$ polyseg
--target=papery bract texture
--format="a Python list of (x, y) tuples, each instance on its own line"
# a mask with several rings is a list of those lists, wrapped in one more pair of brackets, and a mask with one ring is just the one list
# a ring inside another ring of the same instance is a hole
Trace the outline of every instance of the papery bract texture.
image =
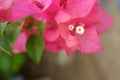
[(17, 53), (26, 52), (26, 44), (28, 37), (27, 33), (25, 32), (21, 32), (23, 33), (20, 33), (15, 43), (14, 44), (13, 48), (13, 52)]
[[(50, 15), (56, 15), (51, 19), (54, 21), (50, 22), (48, 18), (48, 24), (49, 28), (46, 28), (45, 34), (44, 37), (47, 43), (52, 44), (54, 44), (54, 46), (59, 46), (54, 48), (56, 49), (50, 48), (46, 48), (52, 51), (57, 51), (56, 48), (58, 49), (60, 46), (60, 49), (64, 49), (67, 53), (67, 55), (70, 55), (77, 50), (79, 50), (79, 51), (87, 54), (94, 53), (98, 52), (103, 50), (103, 48), (98, 36), (102, 34), (108, 30), (111, 26), (113, 22), (113, 21), (105, 11), (100, 8), (99, 4), (99, 0), (96, 1), (96, 0), (60, 0), (60, 2), (58, 5), (60, 7), (57, 12)], [(58, 43), (56, 42), (60, 39), (58, 38), (62, 38), (63, 43), (59, 41)], [(61, 46), (61, 44), (64, 44), (64, 46)], [(51, 37), (49, 36), (52, 35)], [(57, 2), (55, 3), (57, 4)]]
[(35, 15), (35, 18), (39, 18), (42, 16), (40, 16), (42, 12), (43, 12), (51, 5), (52, 1), (53, 0), (18, 0), (20, 1), (16, 2), (14, 6), (13, 5), (11, 12), (12, 10), (13, 20), (18, 20), (28, 16), (33, 16), (34, 17)]
[(14, 0), (0, 0), (0, 21), (7, 22), (5, 21), (10, 21), (12, 16), (11, 11), (11, 9), (10, 9), (12, 5), (14, 2)]
[[(46, 50), (49, 50), (57, 53), (58, 52), (61, 50), (65, 50), (68, 56), (72, 54), (77, 50), (86, 54), (95, 53), (103, 50), (102, 44), (101, 43), (99, 39), (99, 36), (108, 31), (108, 30), (111, 26), (113, 23), (113, 21), (109, 15), (99, 6), (100, 0), (4, 0), (0, 1), (0, 20), (3, 21), (9, 21), (7, 22), (17, 21), (21, 19), (25, 18), (25, 22), (20, 34), (19, 35), (14, 45), (14, 52), (18, 53), (20, 52), (24, 52), (27, 50), (26, 49), (25, 45), (28, 38), (33, 34), (39, 34), (39, 28), (37, 27), (35, 22), (38, 21), (42, 20), (43, 21), (46, 23), (44, 35), (44, 39)], [(28, 16), (31, 16), (31, 19), (28, 19)]]
[(24, 24), (20, 33), (18, 37), (13, 46), (13, 52), (17, 53), (26, 52), (26, 43), (29, 37), (34, 34), (37, 35), (39, 34), (37, 27), (38, 26), (32, 25), (30, 24), (34, 24), (35, 20), (31, 18), (26, 20), (25, 20)]

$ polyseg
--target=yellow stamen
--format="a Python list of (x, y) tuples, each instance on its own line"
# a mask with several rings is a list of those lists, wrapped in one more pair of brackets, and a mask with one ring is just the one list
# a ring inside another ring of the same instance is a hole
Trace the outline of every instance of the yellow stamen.
[(69, 30), (72, 31), (73, 31), (75, 27), (73, 25), (69, 25)]
[(82, 26), (77, 26), (76, 29), (76, 33), (82, 35), (85, 31), (84, 27)]

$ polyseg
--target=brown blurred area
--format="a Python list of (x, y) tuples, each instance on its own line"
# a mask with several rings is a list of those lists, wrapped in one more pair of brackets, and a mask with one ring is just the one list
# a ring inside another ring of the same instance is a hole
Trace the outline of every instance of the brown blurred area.
[(79, 53), (77, 53), (74, 55), (70, 57), (67, 57), (62, 53), (58, 55), (49, 53), (50, 52), (45, 52), (45, 53), (41, 62), (39, 65), (37, 65), (30, 61), (28, 61), (28, 63), (23, 69), (23, 73), (26, 79), (24, 80), (120, 80), (120, 12), (117, 7), (115, 1), (116, 0), (102, 0), (101, 6), (111, 15), (115, 22), (112, 27), (107, 33), (100, 37), (101, 41), (102, 42), (105, 49), (105, 50), (99, 53), (95, 54), (87, 55)]

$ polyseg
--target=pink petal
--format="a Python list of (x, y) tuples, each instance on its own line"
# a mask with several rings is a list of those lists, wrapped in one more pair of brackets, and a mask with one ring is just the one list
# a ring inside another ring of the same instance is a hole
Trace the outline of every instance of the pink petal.
[(89, 14), (89, 13), (94, 6), (96, 2), (96, 0), (68, 0), (68, 5), (67, 5), (65, 10), (66, 10), (67, 13), (71, 14), (73, 18), (79, 18), (77, 17), (82, 18)]
[(46, 50), (51, 51), (55, 53), (58, 53), (61, 49), (61, 47), (57, 44), (54, 42), (47, 42), (46, 40), (45, 45)]
[(77, 35), (79, 38), (79, 44), (77, 48), (78, 50), (84, 53), (88, 54), (98, 52), (102, 50), (103, 50), (103, 48), (99, 40), (96, 30), (94, 26), (92, 27), (93, 26), (89, 27), (85, 30), (87, 31), (82, 35), (83, 36)]
[[(44, 11), (41, 13), (41, 17), (44, 18), (47, 22), (51, 22), (51, 19), (53, 22), (53, 19), (57, 13), (57, 12), (59, 9), (58, 5), (55, 4), (54, 0), (53, 0), (52, 4)], [(58, 3), (58, 2), (57, 1), (57, 3)]]
[(72, 48), (67, 48), (65, 49), (67, 56), (70, 56), (75, 53), (76, 49), (74, 47)]
[(26, 44), (28, 37), (26, 33), (27, 32), (24, 32), (20, 33), (20, 34), (17, 39), (15, 43), (14, 42), (13, 51), (16, 53), (25, 52), (26, 50)]
[(70, 48), (66, 45), (65, 40), (61, 37), (59, 37), (56, 41), (56, 43), (61, 47), (61, 51), (62, 49), (66, 51), (67, 56), (69, 56), (73, 54), (76, 50), (76, 48), (74, 47), (70, 47)]
[(48, 51), (51, 51), (57, 53), (61, 50), (65, 48), (65, 46), (66, 46), (64, 41), (63, 38), (59, 37), (58, 38), (58, 39), (53, 41), (49, 41), (45, 40), (45, 46)]
[(52, 3), (53, 0), (36, 0), (38, 1), (45, 7), (41, 10), (43, 11), (47, 9)]
[(98, 24), (96, 28), (98, 33), (98, 34), (102, 34), (108, 30), (110, 28), (114, 21), (113, 20), (105, 11), (98, 7), (97, 6), (98, 12)]
[(12, 4), (13, 0), (1, 0), (0, 3), (0, 7), (5, 10), (6, 9), (10, 8), (10, 7)]
[[(42, 8), (41, 12), (42, 13), (47, 10), (50, 6), (52, 4), (53, 0), (37, 0), (39, 3), (43, 5), (43, 10)], [(33, 17), (37, 20), (42, 20), (41, 14), (40, 13), (36, 14), (33, 14)]]
[(74, 36), (69, 34), (69, 35), (65, 37), (65, 40), (67, 47), (72, 48), (70, 47), (74, 47), (78, 45), (78, 39)]
[(44, 36), (45, 39), (49, 41), (53, 41), (57, 39), (59, 36), (60, 35), (58, 31), (58, 28), (54, 27), (52, 28), (50, 28), (46, 29)]
[(93, 25), (96, 25), (98, 22), (98, 16), (96, 15), (98, 12), (97, 8), (96, 7), (95, 5), (94, 7), (88, 15), (83, 18), (80, 18), (79, 21), (80, 22), (84, 24), (85, 24), (86, 27)]
[(35, 18), (33, 19), (36, 19), (38, 21), (43, 20), (40, 13), (36, 14), (31, 15)]
[(59, 37), (57, 40), (53, 41), (45, 41), (45, 46), (46, 50), (51, 51), (57, 53), (61, 50), (65, 50), (67, 54), (67, 56), (69, 56), (75, 52), (75, 48), (69, 48), (67, 47), (65, 42), (63, 38)]
[(96, 3), (99, 4), (100, 2), (100, 0), (96, 0)]
[(11, 22), (12, 20), (11, 16), (12, 17), (11, 11), (10, 13), (10, 9), (6, 10), (0, 10), (0, 21), (5, 22)]
[(78, 45), (78, 39), (69, 32), (68, 27), (69, 26), (67, 26), (63, 24), (64, 25), (60, 25), (59, 27), (59, 31), (61, 34), (61, 35), (64, 39), (67, 46), (67, 47), (71, 48), (69, 47), (74, 47)]
[(0, 21), (6, 18), (5, 17), (6, 10), (0, 10)]
[(38, 7), (27, 0), (21, 0), (17, 2), (12, 8), (13, 19), (15, 20), (19, 20), (20, 19), (31, 15), (34, 14), (40, 13), (41, 11)]
[(60, 10), (57, 12), (57, 14), (54, 19), (55, 19), (55, 20), (58, 24), (64, 22), (65, 22), (71, 19), (71, 16), (68, 14)]

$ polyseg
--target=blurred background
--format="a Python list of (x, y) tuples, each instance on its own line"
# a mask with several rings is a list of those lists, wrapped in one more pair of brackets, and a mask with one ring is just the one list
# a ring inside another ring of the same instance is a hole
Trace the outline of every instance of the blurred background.
[(105, 49), (104, 51), (96, 54), (87, 55), (79, 53), (79, 52), (70, 57), (66, 57), (65, 53), (63, 52), (59, 52), (61, 53), (57, 55), (49, 52), (44, 52), (42, 59), (40, 63), (41, 64), (35, 64), (32, 60), (28, 58), (26, 60), (25, 55), (16, 55), (12, 57), (10, 57), (6, 55), (2, 56), (4, 55), (0, 54), (0, 80), (120, 80), (120, 0), (101, 0), (101, 5), (111, 16), (113, 18), (115, 22), (112, 27), (107, 33), (100, 37), (101, 41), (102, 42)]

